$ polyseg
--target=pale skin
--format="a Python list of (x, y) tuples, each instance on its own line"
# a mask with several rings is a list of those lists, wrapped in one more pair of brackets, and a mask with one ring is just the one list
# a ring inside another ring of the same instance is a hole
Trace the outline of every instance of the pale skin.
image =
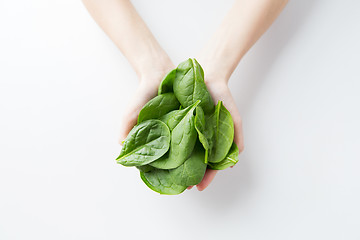
[[(222, 100), (225, 106), (230, 112), (233, 118), (235, 129), (235, 136), (234, 140), (242, 153), (244, 145), (241, 116), (228, 86), (229, 78), (245, 54), (271, 25), (286, 5), (288, 0), (235, 0), (233, 5), (212, 37), (198, 55), (197, 59), (205, 71), (205, 80), (207, 87), (215, 102)], [(129, 0), (83, 0), (84, 4), (94, 19), (116, 45), (128, 60), (139, 78), (139, 85), (129, 106), (123, 115), (120, 132), (120, 142), (124, 140), (129, 132), (136, 123), (138, 114), (144, 104), (156, 95), (158, 86), (164, 76), (175, 67), (169, 57), (161, 47), (150, 31)], [(198, 191), (202, 191), (209, 185), (218, 171), (207, 169), (203, 179), (197, 186)], [(222, 71), (213, 71), (216, 69), (222, 69)]]

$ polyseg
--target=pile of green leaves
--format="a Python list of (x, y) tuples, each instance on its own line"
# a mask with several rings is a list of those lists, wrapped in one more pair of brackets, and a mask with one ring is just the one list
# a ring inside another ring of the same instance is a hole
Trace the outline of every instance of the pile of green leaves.
[(231, 115), (220, 101), (215, 105), (205, 85), (203, 69), (195, 59), (188, 59), (166, 75), (159, 87), (157, 96), (150, 100), (139, 113), (137, 125), (132, 129), (123, 143), (123, 147), (119, 156), (116, 161), (125, 166), (136, 166), (140, 171), (141, 180), (151, 189), (162, 194), (180, 194), (188, 187), (200, 183), (207, 168), (221, 170), (237, 164), (239, 151), (234, 141), (234, 127)]

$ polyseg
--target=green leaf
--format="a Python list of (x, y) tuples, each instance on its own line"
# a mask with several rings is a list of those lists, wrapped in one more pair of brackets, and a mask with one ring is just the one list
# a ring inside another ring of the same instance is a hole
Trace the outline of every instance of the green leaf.
[[(209, 141), (206, 135), (206, 125), (204, 112), (200, 106), (197, 106), (196, 108), (196, 112), (194, 122), (195, 128), (198, 134), (199, 140), (205, 150), (205, 154), (204, 161), (206, 164), (208, 161), (208, 157), (210, 146)], [(211, 139), (210, 136), (209, 139)]]
[(209, 163), (209, 167), (212, 169), (217, 170), (223, 170), (229, 167), (233, 166), (238, 162), (239, 150), (234, 141), (225, 159), (217, 163)]
[(140, 172), (141, 179), (142, 179), (145, 184), (152, 190), (161, 194), (172, 195), (174, 195), (182, 193), (187, 187), (176, 184), (168, 170), (159, 169), (155, 169), (149, 172)]
[(147, 165), (140, 166), (136, 166), (137, 169), (142, 172), (148, 172), (154, 170), (155, 168), (147, 164)]
[(173, 87), (174, 93), (179, 101), (183, 107), (187, 107), (193, 104), (198, 100), (202, 100), (201, 101), (200, 105), (206, 114), (213, 112), (214, 108), (214, 104), (212, 99), (206, 87), (204, 80), (204, 74), (202, 69), (198, 62), (194, 59), (189, 59), (179, 64), (176, 70), (176, 77), (174, 80)]
[(233, 141), (234, 135), (234, 125), (230, 114), (221, 101), (215, 106), (205, 84), (203, 70), (195, 59), (189, 59), (179, 64), (177, 68), (169, 72), (164, 78), (158, 88), (158, 95), (145, 104), (138, 117), (138, 124), (131, 131), (125, 141), (117, 162), (125, 166), (135, 166), (139, 169), (141, 178), (147, 186), (153, 190), (162, 194), (179, 194), (185, 190), (187, 186), (195, 185), (201, 182), (207, 167), (218, 170), (225, 169), (238, 163), (239, 149)]
[(162, 121), (153, 119), (154, 120), (148, 120), (141, 123), (134, 127), (130, 132), (124, 142), (124, 144), (119, 156), (116, 160), (119, 163), (125, 166), (138, 166), (145, 165), (154, 161), (158, 159), (164, 155), (168, 151), (170, 144), (170, 131), (166, 124), (165, 125)]
[(175, 110), (179, 108), (180, 104), (173, 93), (166, 93), (155, 97), (145, 104), (144, 106), (140, 112), (138, 118), (138, 123), (151, 119), (156, 119), (173, 110)]
[(199, 100), (192, 105), (182, 110), (178, 110), (174, 113), (169, 114), (169, 116), (163, 117), (162, 120), (168, 125), (171, 132), (171, 137), (170, 150), (166, 155), (155, 161), (150, 164), (152, 166), (161, 169), (172, 169), (177, 167), (181, 165), (190, 155), (193, 150), (197, 138), (197, 134), (194, 125), (194, 115), (193, 113), (196, 107), (200, 102)]
[[(222, 161), (226, 156), (233, 142), (234, 136), (234, 128), (233, 121), (231, 115), (227, 109), (223, 106), (222, 101), (219, 101), (215, 109), (214, 115), (208, 121), (213, 123), (211, 123), (212, 126), (215, 119), (215, 123), (214, 134), (212, 138), (212, 148), (210, 152), (209, 158), (209, 162), (216, 163)], [(211, 132), (207, 134), (212, 134)]]
[(185, 117), (187, 113), (188, 115), (189, 113), (189, 111), (193, 111), (200, 102), (199, 100), (198, 102), (184, 109), (175, 110), (168, 113), (159, 118), (159, 120), (160, 120), (167, 124), (171, 132)]
[(170, 92), (173, 92), (173, 83), (176, 76), (176, 69), (174, 69), (168, 73), (164, 78), (160, 84), (158, 90), (158, 95)]
[(183, 164), (176, 168), (170, 170), (170, 173), (176, 184), (184, 186), (192, 186), (197, 184), (201, 182), (205, 173), (207, 166), (207, 165), (204, 161), (205, 155), (204, 150), (200, 144), (194, 148), (194, 150), (190, 156)]

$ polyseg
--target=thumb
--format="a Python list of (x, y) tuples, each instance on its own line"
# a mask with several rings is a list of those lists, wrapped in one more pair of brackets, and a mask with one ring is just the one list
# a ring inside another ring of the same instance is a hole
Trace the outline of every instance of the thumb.
[[(120, 145), (122, 145), (123, 141), (124, 141), (131, 130), (136, 124), (137, 122), (137, 115), (132, 116), (131, 114), (127, 113), (123, 115), (121, 122), (120, 128), (119, 141)], [(130, 112), (132, 110), (130, 109), (126, 110)]]
[(123, 115), (121, 119), (120, 131), (119, 140), (120, 145), (122, 145), (123, 140), (124, 141), (131, 130), (137, 123), (137, 119), (140, 111), (145, 104), (152, 98), (156, 95), (156, 88), (152, 88), (147, 86), (140, 85), (136, 91), (134, 95), (130, 101), (128, 106)]

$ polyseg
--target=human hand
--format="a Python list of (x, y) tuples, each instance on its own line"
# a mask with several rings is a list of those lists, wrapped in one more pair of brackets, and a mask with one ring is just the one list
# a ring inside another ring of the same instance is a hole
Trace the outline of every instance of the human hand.
[(159, 85), (164, 76), (172, 69), (176, 67), (170, 62), (168, 67), (164, 67), (163, 69), (158, 71), (154, 71), (151, 75), (141, 74), (140, 79), (139, 85), (134, 94), (132, 98), (129, 102), (129, 104), (121, 118), (120, 134), (119, 139), (120, 145), (124, 141), (127, 136), (132, 128), (137, 124), (137, 119), (140, 111), (145, 104), (151, 99), (157, 95)]
[[(158, 87), (162, 79), (174, 66), (173, 66), (164, 71), (159, 71), (151, 75), (152, 76), (146, 75), (140, 78), (140, 83), (130, 104), (123, 115), (121, 123), (120, 136), (120, 143), (124, 140), (132, 128), (136, 125), (139, 112), (145, 104), (157, 94)], [(244, 147), (242, 128), (242, 122), (240, 114), (236, 106), (236, 104), (229, 89), (226, 81), (213, 81), (208, 78), (205, 82), (215, 104), (220, 100), (223, 101), (224, 106), (228, 109), (232, 116), (235, 130), (234, 140), (238, 147), (240, 152), (242, 152)], [(201, 182), (197, 185), (197, 189), (200, 191), (204, 190), (211, 182), (214, 178), (218, 170), (207, 169)], [(188, 189), (192, 189), (191, 185)]]
[[(242, 126), (242, 121), (241, 117), (231, 93), (226, 81), (215, 81), (211, 79), (205, 79), (206, 84), (209, 91), (215, 103), (216, 103), (220, 100), (223, 101), (224, 106), (228, 109), (231, 114), (234, 124), (235, 135), (234, 136), (234, 140), (238, 147), (240, 153), (243, 151), (244, 147), (243, 135)], [(197, 189), (200, 191), (204, 190), (211, 182), (214, 178), (218, 170), (207, 169), (203, 178), (201, 182), (197, 185)], [(189, 190), (192, 186), (188, 188)]]

